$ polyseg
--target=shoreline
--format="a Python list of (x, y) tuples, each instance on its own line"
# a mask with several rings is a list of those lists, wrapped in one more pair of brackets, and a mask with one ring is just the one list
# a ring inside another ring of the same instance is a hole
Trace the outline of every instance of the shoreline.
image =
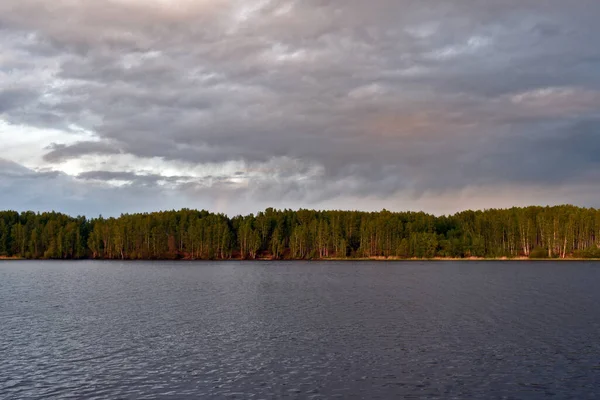
[(84, 261), (123, 262), (162, 262), (166, 261), (183, 262), (289, 262), (449, 262), (466, 261), (471, 262), (478, 261), (482, 262), (489, 261), (512, 262), (532, 261), (536, 262), (545, 261), (556, 261), (560, 262), (571, 261), (600, 261), (600, 258), (533, 258), (521, 257), (509, 258), (505, 257), (489, 258), (468, 257), (464, 258), (441, 257), (427, 258), (372, 257), (349, 258), (297, 259), (277, 259), (267, 258), (245, 259), (238, 258), (224, 259), (191, 259), (187, 258), (169, 259), (95, 259), (91, 258), (73, 259), (53, 259), (45, 258), (31, 259), (25, 258), (0, 256), (0, 261), (67, 261), (71, 262)]

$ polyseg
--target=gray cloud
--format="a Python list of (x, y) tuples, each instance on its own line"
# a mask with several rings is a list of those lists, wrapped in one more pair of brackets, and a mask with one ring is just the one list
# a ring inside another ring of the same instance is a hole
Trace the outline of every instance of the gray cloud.
[(76, 158), (83, 155), (98, 154), (119, 154), (120, 152), (118, 146), (105, 142), (81, 141), (71, 145), (59, 144), (53, 143), (45, 149), (50, 151), (44, 155), (44, 160), (50, 162), (57, 162), (72, 158)]
[[(88, 169), (72, 179), (79, 184), (96, 184), (118, 181), (129, 182), (130, 189), (142, 187), (193, 195), (212, 187), (219, 197), (235, 196), (257, 205), (274, 198), (309, 206), (346, 198), (409, 198), (498, 185), (520, 187), (585, 185), (596, 181), (600, 140), (600, 50), (593, 44), (600, 31), (595, 20), (600, 13), (600, 2), (583, 0), (568, 4), (558, 0), (507, 0), (492, 2), (457, 0), (427, 4), (417, 0), (335, 1), (232, 1), (184, 0), (174, 3), (126, 0), (107, 3), (78, 1), (4, 0), (0, 6), (0, 49), (4, 55), (0, 69), (0, 117), (11, 124), (73, 130), (73, 125), (94, 135), (93, 140), (54, 144), (45, 150), (45, 167), (56, 168), (70, 161), (85, 160)], [(108, 171), (94, 163), (94, 157), (112, 158), (127, 155), (134, 160), (155, 159), (178, 166), (183, 172), (141, 171), (135, 164)], [(189, 168), (221, 169), (218, 174), (185, 175)], [(237, 163), (233, 171), (228, 172), (228, 163)], [(574, 192), (572, 202), (583, 201)]]
[(0, 114), (9, 112), (17, 107), (21, 104), (26, 103), (33, 101), (36, 97), (36, 93), (34, 90), (22, 89), (9, 89), (11, 88), (0, 91)]

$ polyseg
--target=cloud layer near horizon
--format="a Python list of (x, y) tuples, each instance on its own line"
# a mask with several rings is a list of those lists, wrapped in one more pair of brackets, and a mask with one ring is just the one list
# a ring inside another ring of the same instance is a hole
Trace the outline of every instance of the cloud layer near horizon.
[(3, 0), (0, 7), (0, 208), (49, 209), (92, 215), (182, 207), (205, 208), (230, 213), (257, 211), (267, 206), (285, 207), (422, 209), (438, 213), (461, 209), (567, 202), (600, 207), (598, 180), (600, 160), (600, 48), (594, 44), (600, 30), (596, 21), (600, 8), (597, 0), (580, 0), (568, 4), (558, 0), (505, 0), (490, 2), (459, 0), (426, 3), (414, 0), (335, 1), (117, 0), (110, 1), (44, 0)]

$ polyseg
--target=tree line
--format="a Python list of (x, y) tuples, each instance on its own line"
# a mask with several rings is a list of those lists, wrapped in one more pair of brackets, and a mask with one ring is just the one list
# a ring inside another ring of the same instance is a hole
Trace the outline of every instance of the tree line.
[(72, 217), (56, 212), (47, 213), (0, 211), (0, 256), (33, 259), (194, 259), (203, 260), (258, 259), (399, 258), (403, 259), (444, 257), (461, 258), (477, 257), (492, 258), (506, 257), (555, 258), (600, 258), (600, 210), (564, 205), (552, 207), (533, 207), (460, 212), (449, 216), (436, 216), (420, 212), (367, 212), (351, 211), (277, 210), (270, 208), (255, 215), (229, 217), (225, 215), (188, 209), (140, 214), (124, 214), (117, 218), (98, 218)]

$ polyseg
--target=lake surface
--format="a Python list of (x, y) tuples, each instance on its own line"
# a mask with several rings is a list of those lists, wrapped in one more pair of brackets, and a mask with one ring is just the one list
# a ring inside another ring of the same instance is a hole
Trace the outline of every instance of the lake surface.
[(257, 399), (284, 398), (314, 399), (345, 398), (381, 399), (385, 398), (590, 399), (600, 397), (600, 264), (577, 262), (404, 262), (396, 263), (344, 262), (311, 263), (171, 262), (23, 262), (0, 262), (0, 399), (70, 398), (75, 399), (201, 399), (220, 398)]

